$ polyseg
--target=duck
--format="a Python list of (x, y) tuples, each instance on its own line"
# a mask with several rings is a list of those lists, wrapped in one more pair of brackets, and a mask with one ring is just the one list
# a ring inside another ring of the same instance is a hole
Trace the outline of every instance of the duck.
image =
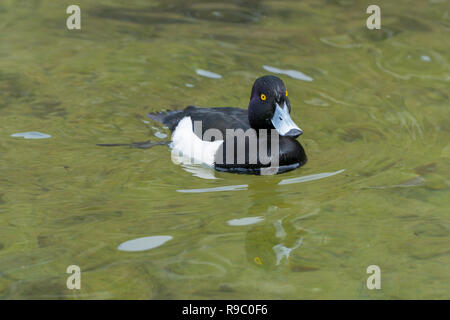
[(188, 106), (182, 110), (172, 110), (147, 114), (149, 118), (162, 124), (170, 129), (172, 151), (195, 164), (200, 164), (212, 167), (218, 171), (236, 173), (261, 175), (282, 173), (293, 170), (302, 166), (308, 161), (304, 148), (297, 139), (303, 132), (290, 116), (292, 110), (286, 87), (283, 81), (275, 75), (265, 75), (255, 80), (252, 87), (249, 104), (247, 109), (232, 107), (208, 107)]

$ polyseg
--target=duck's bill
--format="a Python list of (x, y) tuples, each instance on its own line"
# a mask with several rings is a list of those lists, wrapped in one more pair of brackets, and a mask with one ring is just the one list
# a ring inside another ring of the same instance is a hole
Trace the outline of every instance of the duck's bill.
[(289, 111), (287, 106), (285, 102), (281, 108), (277, 103), (274, 115), (271, 121), (274, 127), (281, 136), (288, 136), (296, 138), (302, 134), (303, 132), (295, 123), (291, 118), (289, 112)]

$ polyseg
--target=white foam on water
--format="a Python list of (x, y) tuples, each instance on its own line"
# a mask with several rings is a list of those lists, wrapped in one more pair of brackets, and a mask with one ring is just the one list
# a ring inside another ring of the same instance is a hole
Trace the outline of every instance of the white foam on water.
[(118, 250), (123, 251), (133, 252), (149, 250), (160, 246), (173, 238), (174, 237), (164, 235), (162, 236), (154, 236), (139, 238), (127, 241), (123, 243), (118, 246)]
[(265, 65), (262, 67), (267, 71), (274, 73), (280, 74), (284, 74), (291, 77), (295, 79), (306, 81), (313, 81), (313, 78), (308, 76), (301, 72), (296, 70), (285, 70)]
[(232, 226), (243, 226), (255, 224), (260, 222), (264, 220), (264, 218), (259, 216), (260, 217), (248, 217), (237, 219), (228, 220), (227, 223), (228, 224)]
[(22, 137), (26, 139), (42, 139), (51, 138), (51, 135), (32, 131), (34, 132), (30, 132), (16, 133), (11, 135), (11, 137)]

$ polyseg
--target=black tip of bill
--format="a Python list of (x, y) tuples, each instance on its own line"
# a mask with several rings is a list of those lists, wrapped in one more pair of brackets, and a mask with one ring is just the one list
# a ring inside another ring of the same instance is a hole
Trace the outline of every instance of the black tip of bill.
[(285, 135), (285, 136), (289, 136), (295, 138), (299, 137), (303, 132), (302, 130), (296, 129), (292, 129), (288, 131)]

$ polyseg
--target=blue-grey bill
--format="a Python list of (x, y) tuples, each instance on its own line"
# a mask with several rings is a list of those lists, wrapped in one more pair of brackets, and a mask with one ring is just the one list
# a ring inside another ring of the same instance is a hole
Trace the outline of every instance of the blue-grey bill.
[(303, 133), (303, 132), (295, 123), (291, 118), (289, 112), (289, 111), (287, 106), (285, 102), (282, 108), (277, 103), (274, 115), (271, 121), (274, 127), (281, 136), (288, 136), (297, 137)]

